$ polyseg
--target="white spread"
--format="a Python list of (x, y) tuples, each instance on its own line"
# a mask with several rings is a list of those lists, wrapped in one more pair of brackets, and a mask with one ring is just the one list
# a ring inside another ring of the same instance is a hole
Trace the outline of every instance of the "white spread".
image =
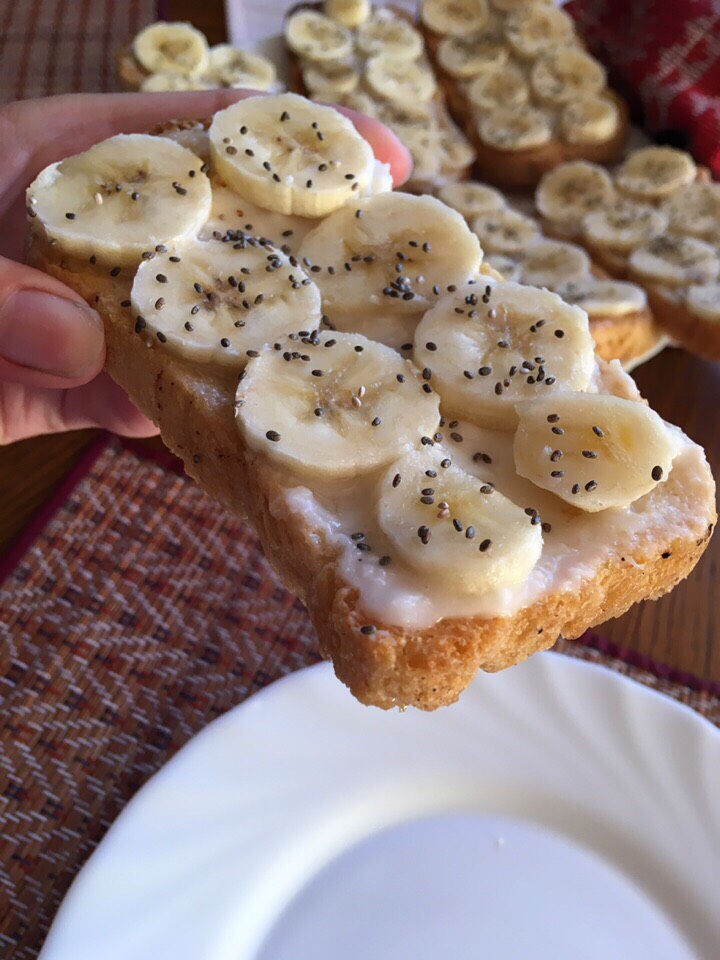
[[(452, 431), (464, 437), (462, 442), (453, 442), (445, 429), (444, 453), (469, 473), (495, 484), (498, 490), (522, 507), (534, 507), (552, 528), (545, 534), (542, 556), (527, 580), (520, 584), (471, 595), (456, 593), (404, 566), (379, 527), (376, 518), (378, 473), (331, 485), (289, 486), (281, 494), (283, 512), (288, 510), (322, 539), (324, 548), (336, 555), (342, 578), (359, 590), (363, 612), (385, 624), (393, 624), (408, 629), (423, 629), (447, 617), (507, 617), (555, 592), (575, 591), (586, 581), (592, 580), (605, 560), (634, 565), (633, 556), (649, 556), (675, 538), (700, 537), (706, 533), (709, 517), (696, 507), (713, 498), (713, 481), (702, 449), (687, 438), (677, 427), (667, 426), (677, 439), (678, 452), (667, 480), (628, 507), (591, 514), (576, 509), (515, 474), (511, 433), (484, 429), (462, 422)], [(590, 390), (630, 397), (637, 396), (636, 387), (616, 362), (596, 374)], [(359, 551), (350, 534), (361, 530), (373, 552)], [(476, 451), (491, 456), (492, 464), (473, 461)], [(385, 554), (392, 556), (391, 564), (381, 567), (378, 559)]]

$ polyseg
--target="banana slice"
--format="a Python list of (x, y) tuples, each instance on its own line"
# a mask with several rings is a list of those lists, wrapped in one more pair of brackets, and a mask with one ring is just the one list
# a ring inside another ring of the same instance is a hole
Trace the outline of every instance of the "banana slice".
[(488, 115), (480, 119), (477, 125), (478, 136), (488, 145), (502, 151), (517, 151), (539, 147), (549, 142), (552, 136), (552, 128), (548, 118), (540, 111), (528, 105), (504, 108), (499, 107)]
[(197, 76), (205, 72), (209, 62), (207, 41), (204, 34), (189, 24), (180, 22), (172, 23), (158, 22), (148, 26), (139, 32), (133, 42), (133, 54), (142, 67), (150, 73), (169, 73), (190, 76)]
[(535, 203), (538, 210), (543, 217), (570, 232), (579, 232), (582, 219), (586, 213), (609, 205), (616, 198), (611, 178), (605, 169), (595, 164), (582, 160), (564, 163), (544, 174), (536, 190)]
[(357, 88), (360, 78), (360, 73), (357, 67), (351, 62), (316, 62), (308, 61), (302, 68), (303, 83), (309, 94), (314, 97), (332, 102), (337, 96), (353, 92)]
[(500, 275), (501, 281), (521, 282), (522, 270), (522, 264), (519, 256), (517, 259), (508, 255), (490, 252), (484, 259), (483, 264), (485, 267), (489, 266)]
[(475, 158), (475, 152), (464, 134), (453, 124), (449, 125), (439, 131), (439, 143), (440, 165), (445, 175), (459, 174), (461, 171), (465, 171), (471, 165)]
[(140, 88), (141, 92), (170, 92), (214, 89), (216, 85), (210, 83), (204, 78), (193, 77), (169, 72), (161, 72), (148, 75), (141, 83)]
[(442, 36), (466, 36), (482, 29), (488, 21), (489, 13), (486, 0), (424, 0), (421, 6), (420, 14), (422, 22), (431, 31)]
[(143, 260), (134, 279), (131, 297), (137, 332), (149, 332), (167, 349), (189, 360), (224, 365), (241, 366), (247, 361), (247, 352), (284, 337), (291, 331), (301, 329), (312, 330), (320, 324), (321, 315), (319, 291), (300, 268), (293, 266), (286, 256), (269, 244), (248, 238), (235, 243), (198, 240), (162, 249), (151, 259)]
[(304, 237), (317, 225), (318, 220), (288, 215), (266, 210), (243, 198), (226, 187), (214, 182), (212, 189), (212, 205), (209, 219), (204, 225), (199, 235), (202, 240), (222, 240), (227, 243), (236, 243), (251, 237), (267, 240), (287, 255), (296, 254)]
[(480, 425), (504, 429), (512, 428), (518, 422), (514, 404), (525, 399), (554, 394), (563, 390), (586, 390), (594, 368), (594, 346), (586, 314), (579, 308), (566, 304), (554, 293), (509, 282), (487, 284), (481, 280), (473, 284), (463, 285), (425, 314), (415, 333), (415, 362), (430, 372), (430, 384), (441, 393), (444, 416), (462, 417)]
[(678, 447), (661, 418), (644, 403), (606, 395), (579, 393), (567, 393), (518, 405), (519, 423), (514, 442), (515, 465), (519, 474), (578, 508), (588, 512), (596, 512), (613, 507), (626, 507), (649, 492), (669, 475)]
[(369, 59), (366, 65), (365, 79), (370, 90), (375, 96), (400, 104), (426, 103), (432, 99), (436, 90), (436, 82), (432, 71), (425, 66), (413, 61), (399, 60), (392, 54), (381, 54)]
[(209, 166), (210, 162), (210, 148), (208, 132), (200, 121), (181, 121), (176, 125), (163, 129), (152, 135), (170, 140), (189, 150)]
[(440, 42), (437, 52), (437, 58), (440, 65), (447, 73), (456, 78), (466, 80), (486, 71), (504, 67), (508, 60), (509, 52), (502, 36), (494, 32), (487, 32), (476, 35), (449, 37)]
[(593, 277), (585, 277), (558, 286), (555, 291), (566, 302), (580, 306), (591, 319), (595, 317), (619, 317), (647, 310), (647, 297), (644, 290), (634, 283), (612, 280), (600, 280)]
[(100, 142), (86, 151), (46, 167), (28, 189), (28, 209), (34, 222), (68, 254), (79, 257), (93, 257), (102, 263), (119, 267), (138, 264), (144, 251), (151, 251), (157, 245), (196, 236), (209, 214), (211, 199), (210, 185), (201, 159), (171, 140), (144, 134), (121, 134)]
[(505, 207), (479, 215), (471, 223), (471, 230), (478, 236), (484, 250), (496, 253), (514, 254), (523, 252), (528, 244), (539, 238), (540, 234), (537, 222), (532, 218), (510, 209)]
[(381, 54), (390, 55), (398, 60), (415, 60), (423, 54), (424, 44), (422, 36), (406, 19), (396, 16), (392, 11), (380, 8), (375, 10), (370, 18), (358, 29), (356, 39), (358, 48), (365, 57), (374, 57)]
[(720, 271), (720, 261), (714, 247), (704, 241), (689, 237), (668, 235), (654, 237), (631, 252), (629, 263), (631, 272), (643, 280), (674, 287), (696, 284), (713, 283), (717, 278)]
[(300, 57), (314, 61), (344, 60), (351, 56), (353, 45), (352, 35), (348, 29), (336, 20), (315, 11), (304, 9), (293, 14), (286, 20), (284, 33), (286, 42), (292, 51)]
[(468, 181), (447, 184), (441, 188), (438, 194), (439, 199), (447, 205), (458, 211), (468, 221), (482, 214), (494, 212), (504, 208), (505, 204), (504, 198), (498, 190), (480, 183)]
[(616, 172), (615, 183), (618, 189), (629, 196), (643, 200), (657, 200), (668, 196), (676, 190), (694, 180), (697, 172), (696, 166), (690, 155), (683, 151), (669, 147), (649, 147), (633, 152), (621, 165)]
[(529, 99), (529, 89), (522, 71), (515, 64), (508, 64), (494, 69), (489, 69), (474, 78), (467, 88), (466, 93), (471, 106), (481, 113), (525, 105)]
[(531, 71), (531, 83), (535, 96), (543, 103), (551, 105), (562, 105), (580, 98), (590, 96), (599, 92), (606, 84), (606, 73), (602, 66), (590, 56), (572, 47), (560, 47), (546, 52), (534, 64)]
[(378, 104), (368, 93), (362, 90), (357, 89), (349, 93), (343, 94), (335, 94), (331, 97), (325, 96), (316, 98), (332, 103), (347, 107), (366, 116), (374, 118), (378, 118), (379, 114)]
[(671, 232), (695, 237), (711, 241), (720, 231), (720, 183), (696, 181), (675, 191), (664, 204), (664, 208), (669, 215)]
[(563, 140), (570, 144), (592, 144), (610, 140), (617, 132), (620, 122), (620, 113), (616, 103), (605, 97), (582, 97), (565, 105), (560, 116), (560, 129)]
[(536, 59), (545, 51), (550, 50), (554, 47), (567, 45), (573, 43), (575, 34), (573, 21), (567, 14), (551, 5), (539, 4), (521, 7), (508, 15), (504, 28), (505, 36), (516, 55), (523, 59)]
[(720, 283), (714, 282), (698, 285), (691, 285), (687, 291), (685, 303), (689, 311), (701, 319), (712, 322), (720, 322)]
[(376, 338), (385, 340), (393, 316), (408, 316), (415, 323), (421, 314), (434, 304), (448, 285), (459, 285), (475, 274), (483, 260), (480, 246), (460, 215), (432, 197), (392, 193), (348, 205), (328, 217), (305, 238), (300, 250), (301, 261), (321, 290), (324, 311), (339, 329), (357, 329), (362, 326)]
[(646, 204), (637, 203), (627, 199), (618, 199), (612, 205), (593, 210), (585, 215), (582, 221), (582, 229), (586, 239), (596, 246), (621, 251), (629, 251), (639, 244), (663, 232), (668, 225), (668, 216), (664, 211)]
[(229, 44), (219, 44), (209, 49), (209, 64), (205, 74), (205, 79), (218, 86), (237, 88), (246, 88), (267, 91), (277, 84), (277, 73), (274, 64), (265, 57), (242, 50)]
[(527, 578), (540, 557), (542, 549), (541, 525), (532, 522), (522, 509), (491, 486), (464, 471), (435, 450), (426, 448), (409, 453), (390, 466), (381, 481), (377, 508), (379, 525), (403, 561), (414, 571), (433, 583), (440, 582), (464, 593), (477, 593), (522, 582)]
[(585, 277), (590, 273), (591, 263), (587, 253), (580, 247), (574, 244), (544, 238), (534, 240), (524, 248), (522, 260), (522, 282), (528, 285), (556, 290), (559, 285)]
[(426, 392), (419, 371), (391, 349), (359, 335), (322, 332), (287, 344), (287, 349), (265, 349), (258, 358), (250, 360), (237, 391), (236, 407), (239, 427), (248, 444), (270, 456), (277, 465), (315, 478), (356, 477), (392, 462), (418, 443), (421, 436), (435, 433), (439, 420), (438, 395)]
[(325, 0), (324, 11), (326, 15), (336, 20), (348, 28), (356, 28), (367, 21), (372, 10), (370, 0)]
[(374, 158), (370, 146), (356, 131), (350, 120), (332, 108), (319, 105), (293, 94), (247, 98), (215, 114), (210, 130), (211, 149), (216, 169), (228, 185), (266, 209), (302, 216), (321, 217), (338, 208), (355, 194), (367, 189), (374, 173)]

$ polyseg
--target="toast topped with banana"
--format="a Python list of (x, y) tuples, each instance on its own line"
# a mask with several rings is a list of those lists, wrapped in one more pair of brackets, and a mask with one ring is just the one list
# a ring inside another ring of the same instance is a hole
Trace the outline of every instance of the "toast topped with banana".
[(158, 135), (117, 136), (45, 169), (27, 191), (31, 261), (77, 290), (102, 315), (107, 329), (107, 369), (158, 427), (189, 473), (226, 508), (252, 523), (276, 572), (309, 609), (322, 651), (355, 696), (368, 705), (433, 708), (453, 702), (478, 669), (496, 671), (625, 610), (635, 601), (660, 596), (690, 572), (704, 550), (716, 519), (713, 479), (701, 448), (650, 410), (618, 363), (597, 361), (585, 311), (548, 291), (498, 279), (462, 216), (436, 199), (389, 192), (389, 179), (349, 120), (330, 108), (290, 94), (245, 99), (191, 130), (198, 153), (181, 146), (189, 125), (170, 125)]
[(381, 120), (393, 130), (412, 155), (413, 171), (405, 189), (418, 193), (432, 192), (445, 183), (467, 179), (474, 159), (474, 152), (468, 139), (452, 120), (428, 58), (423, 37), (405, 10), (371, 3), (367, 0), (324, 0), (324, 2), (300, 3), (289, 11), (285, 19), (284, 34), (288, 52), (290, 89), (320, 101), (347, 106)]
[(635, 151), (612, 172), (590, 163), (566, 163), (546, 175), (537, 188), (535, 202), (548, 233), (573, 238), (584, 245), (593, 257), (610, 275), (640, 284), (646, 292), (659, 325), (668, 335), (692, 352), (709, 359), (720, 360), (720, 184), (711, 181), (707, 171), (697, 167), (689, 153), (671, 147), (652, 146)]
[(569, 13), (544, 0), (423, 0), (420, 6), (421, 27), (451, 113), (465, 131), (476, 152), (475, 172), (481, 179), (498, 186), (512, 188), (534, 187), (542, 175), (562, 161), (584, 158), (601, 163), (615, 162), (622, 155), (628, 128), (627, 108), (623, 100), (607, 86), (606, 69), (584, 49)]
[(438, 198), (462, 214), (480, 240), (485, 256), (484, 262), (497, 270), (505, 279), (552, 290), (569, 303), (580, 305), (587, 313), (597, 355), (604, 360), (618, 359), (628, 371), (658, 353), (667, 343), (667, 338), (656, 328), (645, 291), (638, 284), (610, 278), (590, 257), (583, 247), (567, 239), (546, 238), (537, 219), (514, 209), (500, 191), (483, 183), (467, 181), (444, 186), (438, 193)]

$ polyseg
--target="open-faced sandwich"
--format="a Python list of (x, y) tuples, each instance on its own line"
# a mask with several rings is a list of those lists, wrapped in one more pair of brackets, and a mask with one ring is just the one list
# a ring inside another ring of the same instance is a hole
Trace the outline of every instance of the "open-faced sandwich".
[(45, 169), (27, 191), (31, 262), (70, 285), (98, 310), (107, 327), (107, 369), (158, 427), (191, 476), (228, 509), (250, 521), (278, 575), (308, 606), (323, 654), (359, 700), (383, 707), (412, 705), (428, 710), (453, 701), (479, 668), (496, 671), (626, 610), (634, 602), (662, 595), (690, 572), (705, 548), (716, 519), (714, 481), (701, 448), (647, 407), (619, 363), (597, 360), (585, 311), (546, 290), (498, 279), (462, 216), (437, 199), (389, 192), (390, 179), (350, 121), (333, 109), (289, 94), (244, 99), (202, 124), (171, 124), (157, 135), (120, 135)]

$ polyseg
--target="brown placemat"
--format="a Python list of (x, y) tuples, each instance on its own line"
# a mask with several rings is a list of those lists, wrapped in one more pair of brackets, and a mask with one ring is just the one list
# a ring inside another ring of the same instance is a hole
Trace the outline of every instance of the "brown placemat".
[(133, 37), (143, 26), (159, 18), (158, 0), (5, 0), (0, 11), (0, 102), (72, 92), (100, 92), (120, 89), (116, 83), (114, 55), (117, 49)]
[[(272, 680), (317, 659), (315, 639), (304, 607), (278, 584), (249, 528), (222, 510), (179, 472), (172, 457), (151, 461), (113, 439), (100, 438), (88, 452), (51, 503), (5, 559), (0, 597), (0, 698), (2, 713), (0, 754), (0, 905), (6, 896), (9, 909), (0, 911), (0, 956), (20, 960), (35, 956), (58, 904), (72, 878), (129, 798), (177, 749), (208, 722)], [(650, 662), (633, 663), (594, 634), (583, 643), (558, 642), (562, 652), (604, 664), (668, 694), (720, 724), (720, 690), (689, 676), (684, 683)]]

